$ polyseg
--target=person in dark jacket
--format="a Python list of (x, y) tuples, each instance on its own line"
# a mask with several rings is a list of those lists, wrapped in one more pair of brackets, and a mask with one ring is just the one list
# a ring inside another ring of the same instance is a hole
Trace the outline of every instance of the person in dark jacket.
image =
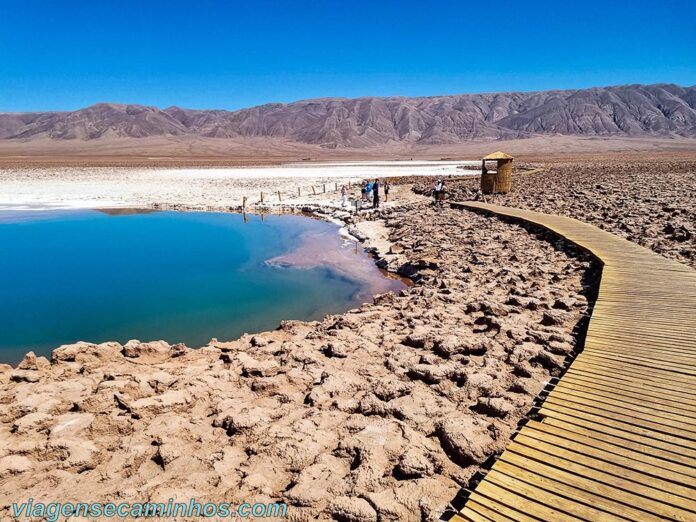
[(379, 208), (379, 204), (380, 200), (379, 193), (380, 186), (378, 178), (377, 180), (376, 178), (373, 184), (373, 208)]

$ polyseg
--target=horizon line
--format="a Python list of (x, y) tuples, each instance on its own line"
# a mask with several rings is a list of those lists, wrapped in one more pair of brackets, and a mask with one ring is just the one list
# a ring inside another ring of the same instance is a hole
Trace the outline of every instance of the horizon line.
[(311, 101), (340, 100), (359, 100), (368, 98), (379, 99), (424, 99), (445, 97), (464, 96), (499, 95), (508, 94), (530, 94), (546, 92), (564, 92), (581, 91), (597, 89), (606, 89), (636, 86), (648, 87), (661, 86), (673, 86), (685, 89), (695, 88), (696, 84), (692, 85), (681, 85), (673, 82), (635, 83), (604, 85), (596, 85), (578, 88), (560, 88), (525, 90), (465, 92), (442, 94), (413, 96), (405, 95), (380, 95), (344, 96), (325, 96), (310, 98), (304, 98), (286, 102), (272, 101), (235, 109), (217, 108), (213, 107), (203, 108), (185, 107), (177, 105), (171, 105), (164, 107), (140, 103), (128, 103), (105, 101), (99, 101), (72, 109), (55, 110), (57, 109), (18, 111), (6, 111), (0, 110), (0, 114), (25, 114), (48, 113), (65, 113), (76, 112), (101, 105), (124, 106), (122, 107), (134, 106), (160, 110), (177, 109), (203, 111), (214, 111), (237, 112), (272, 105), (279, 105), (286, 106)]

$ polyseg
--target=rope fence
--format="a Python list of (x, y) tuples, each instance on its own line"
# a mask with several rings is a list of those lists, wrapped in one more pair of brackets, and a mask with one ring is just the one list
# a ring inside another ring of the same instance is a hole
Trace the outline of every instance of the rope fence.
[[(339, 194), (344, 184), (347, 188), (349, 202), (347, 208), (354, 208), (356, 211), (371, 202), (363, 201), (359, 193), (362, 183), (349, 180), (345, 182), (327, 182), (316, 185), (304, 186), (298, 186), (294, 189), (276, 190), (269, 189), (258, 192), (258, 196), (243, 195), (241, 205), (224, 205), (199, 207), (195, 209), (210, 211), (241, 211), (245, 213), (255, 209), (264, 210), (263, 207), (277, 211), (280, 204), (285, 203), (291, 204), (294, 199), (305, 197), (311, 198), (328, 194)], [(187, 205), (162, 203), (153, 206), (161, 210), (195, 210)], [(382, 182), (386, 181), (391, 185), (400, 185), (404, 179), (408, 180), (414, 176), (393, 176), (378, 179)], [(471, 175), (463, 176), (447, 176), (447, 180), (471, 179)], [(288, 204), (287, 211), (295, 208)]]
[(281, 203), (285, 200), (291, 200), (296, 197), (300, 199), (303, 195), (308, 197), (326, 194), (339, 193), (344, 184), (349, 192), (359, 185), (349, 180), (347, 183), (342, 183), (339, 187), (339, 182), (329, 183), (323, 183), (320, 185), (314, 185), (302, 187), (298, 185), (296, 196), (294, 191), (259, 191), (259, 198), (256, 203), (253, 203), (251, 198), (245, 195), (242, 199), (242, 209), (245, 210), (249, 207), (259, 203), (262, 204)]

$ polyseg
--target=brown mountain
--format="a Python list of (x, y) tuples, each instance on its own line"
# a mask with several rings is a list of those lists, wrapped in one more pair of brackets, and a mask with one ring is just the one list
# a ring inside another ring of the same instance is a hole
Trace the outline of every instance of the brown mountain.
[(360, 148), (395, 143), (405, 143), (429, 145), (457, 143), (474, 140), (523, 138), (544, 135), (635, 137), (696, 137), (696, 86), (682, 87), (672, 84), (632, 85), (590, 89), (520, 93), (477, 94), (411, 98), (403, 97), (328, 98), (300, 101), (288, 104), (268, 104), (238, 111), (185, 109), (174, 107), (163, 109), (138, 105), (99, 104), (72, 112), (22, 113), (0, 113), (0, 139), (30, 140), (36, 138), (92, 140), (111, 137), (196, 136), (215, 138), (272, 137), (324, 146)]

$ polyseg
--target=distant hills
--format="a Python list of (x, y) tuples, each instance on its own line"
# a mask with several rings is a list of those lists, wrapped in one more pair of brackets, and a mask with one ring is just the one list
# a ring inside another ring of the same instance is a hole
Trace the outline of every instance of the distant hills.
[(71, 112), (0, 113), (0, 140), (101, 140), (111, 138), (142, 138), (158, 136), (192, 136), (227, 139), (272, 137), (330, 148), (361, 148), (403, 143), (427, 145), (453, 144), (476, 140), (513, 139), (553, 135), (596, 137), (696, 137), (696, 86), (682, 87), (672, 84), (633, 85), (576, 90), (460, 95), (425, 97), (368, 97), (352, 99), (336, 98), (313, 99), (286, 104), (274, 103), (236, 111), (186, 109), (175, 107), (163, 109), (147, 106), (103, 103)]

